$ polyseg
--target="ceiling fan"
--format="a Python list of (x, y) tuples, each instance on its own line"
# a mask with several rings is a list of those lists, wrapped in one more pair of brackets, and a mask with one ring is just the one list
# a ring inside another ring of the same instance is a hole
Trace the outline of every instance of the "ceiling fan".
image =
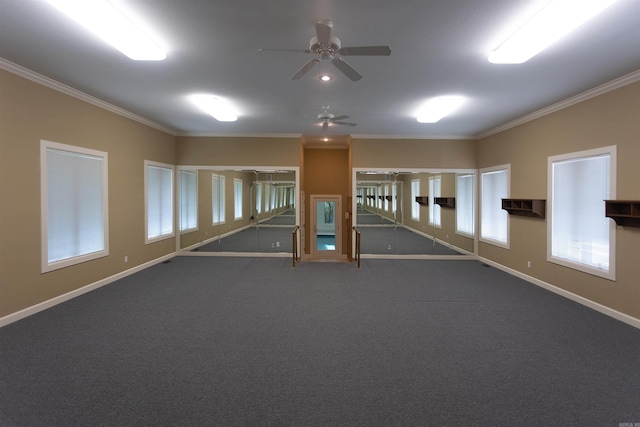
[(332, 21), (320, 21), (315, 24), (316, 36), (311, 39), (309, 49), (258, 49), (261, 51), (288, 51), (304, 53), (312, 53), (317, 56), (310, 60), (291, 77), (292, 81), (299, 79), (318, 63), (322, 60), (330, 60), (333, 65), (353, 81), (360, 80), (363, 76), (340, 57), (345, 56), (389, 56), (391, 52), (390, 46), (374, 46), (342, 47), (339, 39), (331, 35), (331, 31), (333, 26)]
[(346, 122), (342, 121), (350, 117), (347, 115), (335, 116), (328, 112), (330, 106), (322, 106), (323, 112), (317, 115), (318, 122), (322, 123), (322, 129), (324, 133), (328, 128), (329, 124), (334, 124), (348, 126), (356, 126), (356, 123)]

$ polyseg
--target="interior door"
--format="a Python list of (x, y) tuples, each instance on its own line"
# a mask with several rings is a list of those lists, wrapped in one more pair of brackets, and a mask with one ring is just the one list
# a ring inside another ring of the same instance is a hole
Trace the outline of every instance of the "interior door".
[(340, 196), (312, 195), (310, 200), (311, 208), (311, 220), (312, 224), (311, 235), (311, 257), (318, 259), (339, 258), (341, 255), (341, 211)]

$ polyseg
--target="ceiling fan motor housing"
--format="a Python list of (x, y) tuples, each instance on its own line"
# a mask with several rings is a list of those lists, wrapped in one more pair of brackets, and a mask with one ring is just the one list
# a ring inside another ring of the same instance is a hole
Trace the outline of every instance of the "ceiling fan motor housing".
[(322, 59), (326, 59), (337, 53), (341, 46), (341, 42), (339, 38), (332, 36), (330, 37), (328, 46), (318, 42), (318, 37), (314, 36), (310, 41), (310, 45), (309, 50), (314, 53), (320, 55)]

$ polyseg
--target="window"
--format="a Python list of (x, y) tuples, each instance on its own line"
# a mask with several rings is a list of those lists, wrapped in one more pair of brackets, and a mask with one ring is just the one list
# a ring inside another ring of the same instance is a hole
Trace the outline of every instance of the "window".
[(547, 257), (549, 261), (592, 274), (615, 280), (614, 262), (615, 234), (615, 223), (605, 216), (605, 207), (604, 200), (615, 198), (616, 154), (616, 146), (551, 157), (548, 161), (549, 184), (548, 193), (550, 218), (548, 222), (548, 246)]
[(474, 218), (475, 214), (474, 199), (475, 175), (472, 174), (456, 175), (456, 232), (464, 235), (473, 236), (474, 234)]
[(237, 220), (242, 219), (243, 215), (243, 183), (241, 179), (234, 178), (234, 219)]
[(502, 198), (509, 198), (509, 184), (510, 166), (506, 165), (493, 168), (481, 169), (481, 214), (480, 239), (486, 242), (509, 248), (508, 235), (508, 213), (502, 209)]
[(265, 184), (265, 212), (270, 212), (270, 192), (271, 188), (270, 184)]
[(262, 213), (262, 183), (257, 183), (256, 186), (256, 210), (258, 214)]
[(383, 187), (383, 208), (385, 211), (389, 211), (389, 203), (388, 196), (390, 195), (389, 192), (389, 184), (385, 184)]
[(145, 179), (146, 243), (168, 238), (174, 235), (173, 181), (173, 166), (149, 161), (145, 161)]
[(393, 183), (392, 186), (392, 212), (394, 212), (394, 214), (397, 210), (397, 183)]
[(179, 175), (180, 205), (180, 231), (184, 232), (185, 231), (196, 230), (198, 227), (198, 207), (197, 184), (197, 172), (180, 170)]
[(415, 199), (420, 195), (420, 180), (411, 180), (411, 219), (418, 221), (420, 220), (420, 206)]
[(435, 197), (441, 197), (441, 176), (430, 176), (429, 179), (429, 225), (440, 227), (441, 225), (441, 207), (435, 203)]
[(108, 235), (107, 153), (48, 141), (41, 141), (41, 160), (42, 272), (46, 272), (109, 255)]
[(269, 210), (272, 211), (276, 208), (276, 197), (278, 194), (277, 189), (272, 183), (271, 188), (271, 201)]
[(221, 175), (217, 175), (213, 174), (212, 177), (212, 203), (213, 223), (214, 225), (224, 223), (225, 221), (225, 177)]

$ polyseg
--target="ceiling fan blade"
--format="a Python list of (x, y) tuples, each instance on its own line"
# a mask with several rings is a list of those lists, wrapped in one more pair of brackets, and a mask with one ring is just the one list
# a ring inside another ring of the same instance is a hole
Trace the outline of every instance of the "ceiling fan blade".
[(353, 81), (361, 80), (362, 76), (357, 71), (346, 62), (340, 58), (332, 58), (332, 63), (342, 72)]
[(347, 56), (388, 56), (391, 54), (391, 50), (389, 46), (361, 46), (359, 47), (345, 47), (338, 50), (339, 54)]
[(343, 120), (349, 118), (349, 116), (347, 115), (343, 115), (339, 116), (336, 116), (331, 118), (330, 121)]
[(330, 39), (332, 24), (330, 21), (322, 21), (315, 24), (318, 43), (325, 46), (329, 46), (330, 42)]
[(316, 64), (321, 60), (317, 58), (313, 58), (315, 59), (310, 60), (291, 77), (292, 80), (296, 80), (300, 78), (312, 68)]
[(322, 127), (323, 132), (327, 130), (328, 128), (328, 122), (324, 121), (326, 122), (323, 122)]
[(348, 122), (336, 121), (332, 121), (331, 123), (340, 125), (351, 126), (355, 126), (358, 124)]
[(264, 51), (271, 52), (283, 52), (302, 53), (312, 53), (311, 50), (307, 49), (299, 49), (279, 48), (261, 48), (257, 50), (260, 52)]

